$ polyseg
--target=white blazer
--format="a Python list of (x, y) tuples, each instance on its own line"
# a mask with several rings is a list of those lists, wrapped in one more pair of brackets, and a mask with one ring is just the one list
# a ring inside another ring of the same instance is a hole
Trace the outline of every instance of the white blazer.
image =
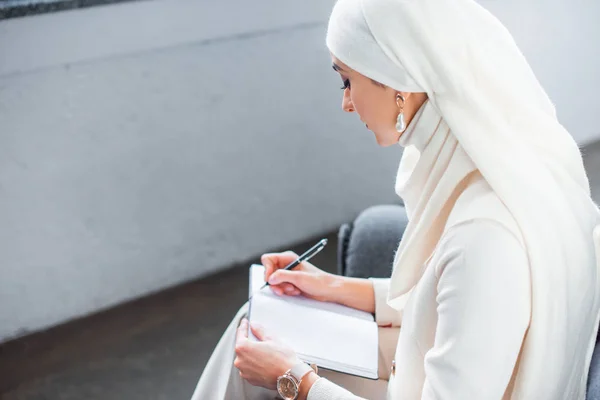
[[(424, 274), (412, 291), (402, 312), (388, 306), (387, 301), (390, 279), (372, 279), (376, 302), (376, 320), (380, 326), (401, 326), (395, 357), (395, 369), (390, 375), (387, 398), (397, 400), (472, 400), (497, 400), (510, 398), (513, 374), (519, 365), (519, 356), (523, 339), (529, 324), (530, 308), (530, 284), (528, 260), (517, 225), (506, 208), (484, 179), (479, 177), (460, 195), (448, 219), (442, 236), (433, 254), (423, 267)], [(308, 400), (349, 400), (359, 398), (324, 378), (312, 385)]]

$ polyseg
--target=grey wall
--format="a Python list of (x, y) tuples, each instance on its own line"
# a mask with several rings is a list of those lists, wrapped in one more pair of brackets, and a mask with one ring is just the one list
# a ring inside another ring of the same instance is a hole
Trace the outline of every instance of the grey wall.
[(238, 1), (200, 2), (141, 2), (7, 21), (0, 23), (1, 52), (0, 103), (0, 187), (2, 191), (0, 213), (0, 338), (43, 327), (218, 270), (230, 264), (332, 230), (370, 204), (394, 201), (393, 180), (400, 148), (380, 150), (357, 118), (341, 112), (340, 80), (332, 70), (324, 42), (324, 21), (331, 6), (322, 1), (300, 2), (276, 0), (253, 3)]
[(600, 37), (600, 3), (596, 0), (481, 0), (480, 2), (502, 21), (512, 33), (555, 105), (560, 119), (580, 144), (590, 143), (600, 138), (600, 130), (597, 120), (600, 113), (600, 103), (597, 99), (600, 86)]
[[(0, 22), (0, 341), (36, 330), (212, 272), (230, 264), (333, 229), (368, 205), (396, 201), (393, 184), (400, 148), (380, 149), (356, 117), (340, 112), (340, 81), (332, 70), (324, 43), (325, 23), (333, 1), (312, 0), (210, 1), (164, 0), (120, 4)], [(579, 3), (567, 8), (554, 1), (524, 7), (516, 2), (488, 2), (514, 32), (558, 107), (564, 122), (582, 144), (600, 136), (594, 120), (600, 109), (594, 95), (600, 79), (591, 73), (600, 69), (598, 50), (600, 30), (592, 24), (600, 5)], [(536, 37), (520, 22), (534, 19)]]

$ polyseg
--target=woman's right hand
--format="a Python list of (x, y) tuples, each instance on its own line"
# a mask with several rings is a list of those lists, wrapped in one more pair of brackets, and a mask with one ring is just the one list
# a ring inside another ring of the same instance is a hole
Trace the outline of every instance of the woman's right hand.
[(270, 286), (275, 293), (279, 295), (285, 295), (296, 296), (301, 294), (307, 297), (320, 301), (332, 301), (333, 290), (337, 284), (338, 276), (325, 272), (308, 262), (303, 262), (291, 270), (287, 271), (282, 269), (298, 258), (297, 254), (291, 251), (287, 251), (282, 253), (269, 253), (261, 256), (261, 261), (265, 269), (265, 281), (268, 281)]

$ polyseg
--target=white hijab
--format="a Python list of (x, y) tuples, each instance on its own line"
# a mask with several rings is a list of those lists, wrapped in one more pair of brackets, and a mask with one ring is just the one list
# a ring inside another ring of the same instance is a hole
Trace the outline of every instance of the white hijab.
[(584, 399), (588, 372), (600, 316), (600, 212), (591, 199), (589, 185), (578, 146), (557, 119), (554, 107), (509, 33), (499, 21), (473, 0), (338, 0), (331, 15), (327, 35), (327, 45), (332, 54), (358, 72), (398, 91), (427, 92), (430, 102), (450, 130), (435, 132), (425, 153), (421, 154), (423, 138), (402, 136), (401, 145), (406, 146), (398, 174), (397, 189), (418, 183), (420, 196), (407, 203), (410, 221), (395, 258), (389, 303), (399, 309), (421, 276), (422, 266), (431, 254), (443, 230), (443, 219), (457, 190), (472, 171), (478, 170), (505, 204), (517, 222), (528, 252), (532, 289), (531, 324), (525, 337), (512, 399)]

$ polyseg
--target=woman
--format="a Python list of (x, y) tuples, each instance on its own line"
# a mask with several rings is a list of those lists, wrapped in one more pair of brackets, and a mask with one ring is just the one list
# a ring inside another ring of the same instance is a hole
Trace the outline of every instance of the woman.
[[(299, 271), (277, 271), (293, 257), (289, 253), (264, 255), (262, 259), (274, 291), (282, 295), (306, 295), (376, 313), (381, 332), (398, 332), (392, 328), (402, 326), (398, 337), (387, 337), (380, 344), (380, 365), (393, 364), (386, 390), (388, 399), (543, 399), (547, 400), (584, 399), (587, 375), (600, 317), (600, 212), (592, 199), (578, 146), (557, 120), (553, 106), (511, 37), (499, 21), (472, 0), (338, 0), (330, 18), (326, 40), (335, 68), (344, 82), (343, 109), (358, 114), (382, 146), (399, 143), (404, 149), (395, 187), (405, 203), (410, 222), (396, 254), (391, 279), (352, 279), (328, 275), (306, 262)], [(298, 399), (331, 399), (384, 398), (380, 385), (363, 386), (363, 379), (329, 373), (328, 379), (300, 364), (293, 351), (270, 337), (259, 327), (249, 327), (262, 342), (249, 342), (243, 308), (220, 342), (199, 383), (193, 399), (273, 398), (277, 378), (292, 368), (302, 373)]]

